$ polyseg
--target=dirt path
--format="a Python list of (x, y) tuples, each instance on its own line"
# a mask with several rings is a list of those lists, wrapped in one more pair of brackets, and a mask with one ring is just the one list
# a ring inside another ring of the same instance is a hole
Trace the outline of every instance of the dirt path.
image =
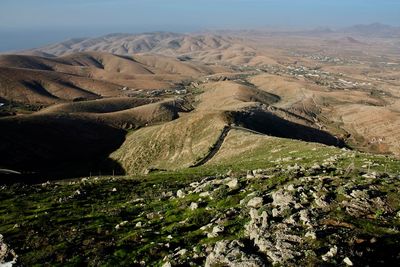
[(261, 135), (265, 135), (266, 134), (253, 130), (243, 127), (239, 126), (231, 126), (231, 129), (239, 130), (249, 132), (255, 134)]
[(212, 148), (209, 152), (204, 158), (190, 166), (190, 168), (201, 166), (203, 165), (213, 158), (215, 155), (220, 149), (224, 141), (230, 130), (234, 129), (236, 130), (240, 130), (250, 132), (254, 134), (264, 135), (265, 134), (259, 132), (242, 127), (238, 126), (225, 126), (219, 137), (217, 141), (212, 147)]
[(214, 155), (218, 152), (222, 145), (227, 135), (232, 128), (231, 126), (225, 126), (220, 135), (217, 141), (212, 147), (212, 148), (206, 156), (202, 159), (196, 163), (189, 167), (197, 167), (203, 165), (214, 157)]

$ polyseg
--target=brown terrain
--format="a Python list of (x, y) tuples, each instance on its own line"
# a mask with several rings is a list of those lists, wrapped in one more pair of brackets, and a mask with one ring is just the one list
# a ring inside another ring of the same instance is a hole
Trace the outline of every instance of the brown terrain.
[(82, 175), (94, 170), (106, 172), (132, 173), (155, 169), (175, 169), (198, 164), (201, 158), (220, 146), (228, 131), (249, 131), (262, 134), (339, 146), (345, 146), (359, 150), (400, 156), (400, 63), (399, 34), (386, 29), (380, 34), (373, 34), (359, 25), (340, 32), (326, 31), (291, 32), (242, 31), (196, 34), (152, 33), (136, 35), (117, 34), (91, 39), (74, 39), (61, 43), (18, 53), (0, 55), (0, 138), (7, 141), (0, 143), (0, 168), (32, 173), (48, 174), (47, 179), (64, 174), (68, 177)]

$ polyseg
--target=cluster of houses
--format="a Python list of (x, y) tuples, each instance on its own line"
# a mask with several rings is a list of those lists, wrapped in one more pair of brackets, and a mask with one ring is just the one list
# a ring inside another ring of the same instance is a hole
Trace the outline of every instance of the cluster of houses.
[(131, 89), (127, 87), (124, 87), (120, 90), (125, 91), (126, 91), (128, 96), (133, 97), (146, 95), (144, 96), (153, 96), (151, 97), (166, 95), (184, 95), (188, 93), (188, 90), (184, 88), (168, 89), (158, 89), (146, 90), (138, 89), (140, 90), (132, 89)]

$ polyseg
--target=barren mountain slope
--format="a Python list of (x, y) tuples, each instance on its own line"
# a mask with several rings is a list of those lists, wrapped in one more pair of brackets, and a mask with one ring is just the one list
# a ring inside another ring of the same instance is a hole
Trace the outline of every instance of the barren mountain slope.
[(163, 56), (137, 56), (131, 57), (95, 52), (84, 52), (56, 58), (47, 58), (34, 56), (12, 55), (0, 55), (0, 97), (12, 101), (27, 103), (34, 103), (49, 104), (78, 99), (92, 99), (102, 97), (120, 96), (130, 92), (122, 92), (123, 88), (147, 90), (173, 88), (175, 84), (187, 79), (204, 75), (213, 74), (220, 71), (225, 72), (230, 71), (220, 67), (208, 67), (200, 63), (183, 62), (176, 59)]
[(186, 34), (162, 33), (153, 32), (155, 33), (133, 34), (114, 34), (96, 38), (73, 39), (60, 43), (22, 52), (24, 54), (31, 54), (35, 55), (43, 53), (57, 56), (86, 51), (106, 52), (121, 55), (132, 55), (140, 53), (158, 54), (173, 57), (179, 57), (185, 60), (189, 60), (194, 59), (203, 63), (218, 64), (222, 63), (235, 65), (240, 64), (273, 64), (277, 63), (266, 54), (258, 54), (256, 49), (253, 46), (253, 42), (249, 43), (245, 38), (210, 33), (200, 34)]

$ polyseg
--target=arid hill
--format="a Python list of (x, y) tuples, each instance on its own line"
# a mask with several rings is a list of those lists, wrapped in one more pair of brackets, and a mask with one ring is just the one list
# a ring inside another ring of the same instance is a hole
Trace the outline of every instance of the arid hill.
[[(321, 28), (303, 32), (233, 31), (227, 33), (181, 34), (168, 33), (116, 34), (90, 39), (76, 39), (19, 54), (0, 55), (0, 265), (45, 266), (345, 266), (397, 266), (400, 255), (400, 141), (400, 53), (398, 36), (383, 37), (396, 29), (380, 25), (369, 25), (344, 32)], [(384, 32), (370, 35), (369, 28)]]
[[(48, 173), (45, 163), (50, 154), (55, 161), (52, 165), (64, 171), (65, 176), (87, 175), (88, 169), (80, 166), (82, 159), (61, 145), (57, 147), (57, 140), (74, 143), (69, 147), (78, 154), (80, 146), (87, 150), (86, 157), (101, 155), (102, 160), (113, 164), (104, 164), (101, 171), (111, 173), (114, 167), (122, 173), (139, 173), (157, 169), (173, 170), (206, 165), (216, 156), (225, 158), (224, 151), (237, 151), (226, 144), (225, 139), (237, 133), (241, 136), (250, 133), (263, 144), (271, 136), (399, 156), (399, 80), (400, 66), (395, 39), (369, 36), (325, 30), (302, 32), (269, 32), (261, 31), (233, 31), (228, 33), (180, 34), (167, 33), (115, 34), (97, 38), (73, 40), (13, 55), (0, 55), (0, 123), (4, 126), (1, 135), (4, 140), (11, 140), (0, 148), (1, 155), (0, 168)], [(99, 143), (93, 141), (91, 129), (97, 129)], [(24, 151), (20, 145), (32, 143), (31, 150)], [(89, 171), (100, 171), (98, 165), (89, 165)], [(116, 141), (109, 141), (111, 131), (116, 134)], [(76, 165), (76, 173), (67, 173), (68, 169)], [(52, 149), (48, 150), (45, 135), (51, 142)], [(91, 144), (89, 148), (77, 145), (81, 142)], [(34, 157), (36, 163), (26, 162)], [(69, 164), (58, 164), (58, 159)], [(76, 134), (83, 140), (74, 139)]]
[(157, 55), (161, 55), (178, 58), (183, 61), (195, 60), (210, 64), (220, 63), (239, 64), (253, 64), (261, 61), (265, 63), (270, 62), (277, 63), (266, 55), (258, 57), (255, 48), (243, 38), (239, 36), (237, 37), (210, 33), (202, 34), (181, 34), (158, 32), (154, 33), (134, 34), (113, 34), (95, 38), (89, 38), (73, 39), (60, 43), (22, 52), (22, 54), (33, 55), (45, 55), (60, 56), (75, 53), (93, 51), (110, 53), (120, 55), (148, 54)]
[(50, 104), (83, 99), (95, 99), (103, 97), (125, 96), (130, 90), (170, 89), (175, 88), (175, 84), (179, 83), (183, 80), (220, 72), (229, 71), (221, 67), (206, 66), (200, 63), (183, 62), (177, 59), (161, 56), (119, 56), (107, 53), (93, 52), (84, 52), (61, 57), (44, 57), (20, 55), (0, 55), (0, 97), (10, 101), (34, 104)]

